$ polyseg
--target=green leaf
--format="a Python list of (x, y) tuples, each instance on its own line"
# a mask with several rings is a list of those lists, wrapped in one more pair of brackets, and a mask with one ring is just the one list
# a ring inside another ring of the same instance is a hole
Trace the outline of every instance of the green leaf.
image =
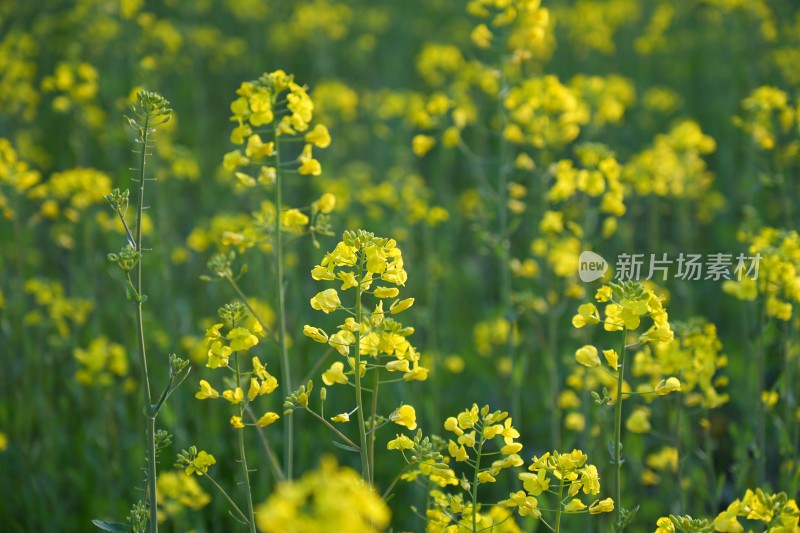
[(111, 532), (118, 533), (130, 533), (131, 529), (130, 525), (126, 523), (113, 522), (109, 522), (95, 519), (91, 522), (100, 529)]
[(335, 441), (331, 441), (333, 445), (344, 450), (352, 452), (359, 453), (359, 450), (348, 445)]

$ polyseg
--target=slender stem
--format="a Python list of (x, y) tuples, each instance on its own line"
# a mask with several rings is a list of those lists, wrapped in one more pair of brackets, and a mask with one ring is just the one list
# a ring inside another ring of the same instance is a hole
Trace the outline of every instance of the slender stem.
[(243, 521), (247, 523), (248, 521), (247, 517), (240, 509), (227, 493), (210, 474), (206, 473), (205, 475), (212, 483), (225, 497), (231, 505), (237, 512), (240, 516)]
[(385, 501), (388, 496), (397, 483), (400, 479), (403, 473), (405, 473), (409, 468), (418, 463), (407, 463), (398, 473), (393, 480), (389, 486), (382, 495), (382, 499)]
[(782, 387), (783, 413), (783, 417), (787, 425), (787, 434), (791, 442), (793, 439), (795, 422), (792, 414), (793, 410), (794, 396), (792, 392), (793, 375), (792, 354), (793, 339), (792, 336), (792, 322), (791, 320), (786, 323), (785, 328), (783, 350), (783, 382)]
[[(680, 393), (675, 395), (676, 409), (675, 447), (676, 448), (677, 460), (677, 488), (675, 489), (677, 493), (678, 513), (682, 515), (686, 506), (684, 505), (685, 494), (682, 487), (683, 475), (683, 469), (681, 456), (682, 450), (681, 429), (682, 407), (681, 397)], [(713, 480), (708, 481), (713, 482)]]
[(380, 379), (380, 373), (379, 368), (374, 368), (375, 377), (372, 395), (371, 416), (371, 424), (369, 434), (369, 462), (371, 478), (370, 477), (370, 482), (374, 487), (375, 467), (375, 459), (374, 452), (376, 437), (376, 428), (375, 424), (377, 409), (377, 402)]
[[(248, 520), (251, 533), (256, 533), (252, 495), (249, 478), (249, 470), (247, 464), (244, 440), (244, 433), (243, 428), (237, 429), (240, 460), (243, 472), (246, 495), (248, 514)], [(239, 361), (239, 355), (237, 352), (234, 357), (235, 359), (236, 384), (237, 388), (241, 388), (241, 375)], [(240, 417), (244, 417), (244, 403), (239, 403), (239, 413)]]
[[(710, 486), (715, 489), (711, 492), (711, 498), (706, 500), (706, 507), (708, 514), (716, 513), (719, 502), (719, 491), (717, 483), (717, 477), (714, 465), (713, 455), (714, 449), (713, 441), (708, 427), (703, 427), (702, 432), (704, 443), (703, 457), (706, 469), (706, 474)], [(704, 413), (704, 418), (708, 419), (709, 411), (706, 409)]]
[(266, 332), (277, 342), (278, 337), (275, 334), (270, 328), (268, 324), (262, 319), (253, 307), (236, 282), (232, 277), (226, 275), (225, 279), (227, 279), (236, 293), (253, 317)]
[(325, 353), (320, 357), (308, 373), (300, 383), (306, 383), (316, 374), (319, 369), (333, 352), (334, 350), (333, 346), (329, 346)]
[(621, 517), (621, 436), (622, 406), (623, 397), (622, 392), (624, 377), (624, 363), (626, 346), (627, 328), (623, 327), (622, 334), (622, 346), (618, 364), (617, 393), (615, 409), (614, 460), (615, 490), (615, 525), (619, 528)]
[(146, 421), (147, 457), (147, 479), (148, 483), (147, 492), (147, 497), (150, 514), (150, 530), (154, 533), (158, 532), (156, 489), (157, 471), (155, 441), (155, 415), (147, 417)]
[(558, 335), (557, 330), (558, 318), (552, 309), (547, 316), (549, 355), (549, 367), (551, 394), (551, 407), (550, 411), (551, 437), (554, 449), (559, 450), (561, 446), (561, 410), (559, 406), (560, 385), (561, 381), (560, 372), (560, 356), (558, 350)]
[[(275, 282), (278, 295), (278, 337), (281, 353), (281, 361), (282, 381), (286, 391), (293, 391), (287, 344), (283, 264), (283, 248), (281, 224), (282, 200), (282, 173), (280, 163), (280, 145), (277, 132), (277, 123), (273, 120), (273, 135), (275, 143), (275, 166), (276, 170), (275, 199), (276, 208), (274, 232), (274, 249), (276, 264), (276, 277)], [(293, 476), (293, 417), (285, 417), (284, 446), (284, 466), (289, 481)]]
[(555, 533), (560, 533), (560, 525), (562, 513), (562, 503), (564, 484), (563, 474), (560, 482), (558, 494), (557, 506), (556, 510), (555, 529)]
[(139, 172), (139, 191), (137, 205), (136, 251), (139, 256), (137, 265), (136, 282), (136, 291), (138, 295), (136, 303), (136, 322), (139, 356), (142, 375), (142, 388), (145, 414), (146, 418), (147, 478), (147, 496), (150, 518), (150, 533), (157, 533), (158, 529), (156, 491), (157, 469), (155, 447), (155, 420), (157, 413), (153, 411), (151, 391), (147, 362), (143, 322), (142, 253), (142, 243), (145, 178), (146, 159), (148, 147), (150, 128), (150, 118), (149, 113), (144, 119), (141, 137), (141, 146)]
[(307, 407), (306, 408), (307, 411), (321, 421), (351, 447), (361, 452), (362, 449), (351, 440), (342, 433), (326, 419)]
[(511, 417), (515, 420), (519, 419), (521, 410), (520, 379), (521, 374), (515, 371), (516, 361), (516, 349), (514, 335), (516, 320), (512, 299), (512, 284), (510, 268), (510, 242), (508, 200), (508, 144), (503, 136), (507, 118), (504, 103), (505, 94), (507, 90), (507, 82), (503, 74), (497, 109), (499, 122), (498, 131), (498, 174), (497, 195), (499, 250), (499, 257), (501, 304), (504, 317), (508, 321), (509, 331), (506, 343), (506, 355), (510, 360), (511, 371), (509, 377), (511, 384), (510, 391)]
[[(278, 481), (284, 481), (285, 477), (270, 446), (269, 441), (266, 435), (263, 427), (256, 425), (256, 428), (265, 451), (272, 467), (274, 473)], [(258, 418), (249, 403), (245, 408), (251, 420), (257, 424)]]
[[(21, 209), (22, 204), (20, 195), (14, 195), (17, 202), (16, 209), (12, 221), (15, 249), (15, 259), (18, 277), (19, 287), (22, 287), (23, 282), (26, 278), (25, 276), (24, 257), (25, 257), (23, 241), (23, 235), (22, 228), (20, 223)], [(22, 335), (23, 339), (27, 336)]]
[[(362, 397), (361, 374), (361, 354), (360, 350), (361, 336), (361, 328), (359, 327), (356, 333), (355, 352), (355, 366), (354, 370), (356, 399), (360, 445), (360, 452), (362, 467), (362, 477), (368, 482), (372, 479), (370, 469), (365, 421)], [(362, 253), (359, 262), (358, 273), (357, 277), (358, 281), (356, 296), (356, 323), (360, 326), (362, 322), (362, 286), (361, 281), (363, 277), (364, 258)]]
[(481, 428), (480, 435), (481, 435), (475, 463), (475, 468), (472, 486), (471, 497), (473, 505), (472, 514), (472, 529), (473, 533), (477, 533), (477, 508), (478, 504), (477, 501), (479, 481), (478, 477), (480, 470), (480, 466), (482, 450), (485, 440), (483, 436), (483, 431)]
[(765, 390), (764, 384), (765, 376), (765, 358), (766, 354), (765, 339), (767, 326), (766, 307), (765, 303), (759, 302), (759, 345), (756, 354), (757, 373), (756, 374), (756, 388), (754, 398), (759, 399), (756, 401), (757, 435), (758, 454), (756, 458), (756, 482), (758, 486), (763, 485), (766, 475), (766, 438), (765, 407), (764, 402), (760, 400), (761, 391)]

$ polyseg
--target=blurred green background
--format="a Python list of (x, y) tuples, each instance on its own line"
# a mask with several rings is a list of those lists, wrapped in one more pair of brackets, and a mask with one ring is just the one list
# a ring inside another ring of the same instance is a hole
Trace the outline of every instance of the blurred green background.
[[(673, 512), (712, 517), (750, 486), (798, 494), (798, 358), (795, 315), (774, 303), (800, 302), (797, 226), (800, 11), (793, 1), (688, 0), (683, 2), (620, 0), (544, 1), (549, 17), (533, 59), (517, 71), (507, 65), (502, 42), (486, 51), (469, 38), (479, 21), (460, 1), (89, 0), (4, 0), (0, 5), (0, 330), (0, 528), (4, 531), (88, 531), (93, 518), (123, 519), (141, 494), (144, 444), (132, 310), (124, 298), (124, 282), (105, 256), (125, 243), (102, 198), (113, 187), (132, 187), (132, 138), (122, 119), (135, 88), (155, 90), (170, 100), (176, 115), (158, 134), (147, 201), (146, 324), (154, 383), (164, 383), (168, 354), (191, 356), (194, 368), (187, 382), (171, 399), (158, 424), (175, 435), (173, 448), (162, 453), (161, 472), (170, 471), (175, 452), (194, 444), (218, 456), (217, 477), (236, 493), (235, 438), (227, 405), (196, 401), (197, 381), (210, 375), (200, 342), (220, 306), (236, 298), (227, 285), (201, 282), (210, 255), (226, 247), (222, 232), (241, 230), (265, 197), (242, 190), (220, 164), (231, 149), (229, 107), (241, 82), (281, 68), (309, 87), (317, 120), (330, 128), (333, 145), (319, 154), (322, 176), (292, 176), (284, 186), (287, 205), (306, 206), (328, 191), (337, 197), (331, 225), (337, 237), (322, 239), (319, 251), (304, 237), (287, 247), (287, 319), (295, 384), (281, 386), (263, 407), (281, 411), (282, 400), (308, 375), (319, 382), (321, 347), (301, 335), (304, 323), (330, 327), (307, 304), (319, 289), (308, 273), (345, 229), (363, 228), (399, 241), (410, 277), (403, 294), (417, 299), (403, 319), (417, 330), (413, 339), (431, 373), (426, 381), (387, 386), (380, 403), (387, 414), (403, 401), (414, 404), (424, 433), (442, 433), (443, 421), (475, 403), (513, 412), (526, 460), (547, 450), (581, 448), (602, 471), (603, 495), (612, 495), (607, 454), (612, 411), (594, 405), (574, 360), (575, 348), (593, 341), (608, 345), (608, 334), (573, 329), (570, 318), (600, 285), (584, 285), (566, 268), (581, 249), (593, 249), (611, 261), (619, 253), (747, 253), (754, 243), (778, 259), (770, 267), (781, 271), (779, 289), (760, 287), (755, 301), (739, 301), (720, 282), (667, 280), (669, 320), (686, 322), (700, 315), (715, 325), (728, 365), (711, 356), (714, 388), (731, 400), (712, 407), (680, 393), (650, 404), (652, 431), (625, 434), (624, 506), (642, 505), (631, 531), (653, 530), (657, 518)], [(548, 197), (561, 161), (591, 168), (583, 154), (603, 152), (619, 163), (626, 210), (606, 233), (596, 198), (585, 195), (560, 202)], [(512, 142), (497, 132), (517, 120), (505, 98), (520, 86), (541, 106), (535, 128), (576, 126), (579, 132), (540, 142)], [(234, 531), (224, 500), (203, 484), (213, 501), (197, 511), (176, 503), (165, 509), (164, 531)], [(358, 458), (334, 447), (316, 420), (297, 414), (296, 471), (312, 469), (325, 452), (354, 467)], [(250, 269), (240, 283), (246, 294), (274, 310), (272, 256), (253, 248), (239, 253)], [(422, 531), (426, 525), (408, 509), (425, 507), (425, 490), (402, 483), (390, 503), (396, 530)], [(274, 487), (259, 438), (248, 434), (255, 501), (264, 501)], [(667, 447), (681, 448), (680, 470), (652, 468), (647, 459)], [(385, 488), (402, 465), (388, 452), (377, 463), (378, 488)], [(326, 414), (351, 410), (349, 396), (331, 389)], [(569, 531), (608, 531), (609, 521), (577, 518)], [(447, 146), (447, 130), (460, 122), (457, 110), (475, 116), (459, 129), (460, 146)], [(415, 135), (430, 135), (437, 144), (421, 157), (411, 148)], [(541, 223), (550, 210), (573, 224), (559, 230)], [(516, 478), (509, 475), (486, 500), (504, 499)], [(265, 431), (280, 457), (282, 426), (279, 422)], [(278, 351), (266, 347), (260, 354), (278, 376)], [(581, 112), (585, 119), (568, 118), (559, 106), (566, 99)], [(548, 75), (557, 81), (548, 90), (527, 87)], [(778, 228), (788, 237), (763, 237), (763, 228)], [(395, 434), (390, 428), (377, 439), (381, 448)], [(443, 113), (434, 104), (441, 95), (450, 100)], [(520, 153), (536, 162), (532, 169), (519, 161)], [(574, 389), (577, 405), (563, 395)], [(499, 82), (497, 92), (480, 86)], [(537, 526), (520, 520), (523, 531)]]

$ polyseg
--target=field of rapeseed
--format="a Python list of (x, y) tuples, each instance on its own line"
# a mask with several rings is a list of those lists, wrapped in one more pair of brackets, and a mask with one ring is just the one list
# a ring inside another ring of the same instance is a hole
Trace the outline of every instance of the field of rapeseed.
[(800, 6), (790, 0), (83, 0), (1, 0), (0, 5), (0, 532), (249, 532), (253, 533), (514, 532), (800, 533), (800, 212)]

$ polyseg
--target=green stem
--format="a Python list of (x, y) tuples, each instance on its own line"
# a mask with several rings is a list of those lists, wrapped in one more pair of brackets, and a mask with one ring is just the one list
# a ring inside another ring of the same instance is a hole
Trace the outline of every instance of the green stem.
[(240, 509), (223, 488), (219, 485), (217, 481), (212, 478), (210, 474), (206, 473), (205, 475), (220, 492), (224, 495), (227, 500), (236, 511), (244, 522), (249, 522), (246, 516)]
[(520, 382), (519, 375), (515, 372), (516, 358), (516, 348), (514, 344), (514, 335), (516, 319), (512, 301), (512, 285), (510, 267), (510, 240), (508, 216), (508, 147), (503, 135), (507, 119), (503, 99), (507, 90), (505, 76), (503, 76), (500, 95), (498, 99), (498, 175), (499, 181), (497, 187), (498, 205), (499, 259), (501, 302), (503, 313), (509, 325), (509, 333), (506, 345), (506, 351), (511, 363), (510, 382), (511, 417), (515, 420), (519, 420), (521, 407)]
[[(706, 504), (707, 513), (711, 514), (716, 512), (719, 502), (719, 491), (717, 483), (717, 475), (715, 470), (713, 456), (714, 444), (708, 427), (704, 427), (702, 431), (705, 449), (702, 454), (705, 464), (707, 478), (709, 481), (709, 486), (713, 487), (713, 491), (711, 491), (711, 498), (707, 499)], [(705, 409), (704, 418), (709, 419), (709, 411)]]
[[(360, 351), (361, 333), (360, 326), (359, 328), (356, 334), (355, 351), (355, 366), (354, 371), (356, 399), (360, 444), (360, 452), (362, 467), (362, 476), (368, 483), (371, 479), (370, 466), (369, 460), (366, 429), (362, 397), (361, 372), (361, 355)], [(362, 324), (362, 285), (364, 260), (363, 254), (359, 261), (358, 276), (357, 275), (358, 282), (356, 296), (356, 322), (359, 326)]]
[[(249, 470), (247, 464), (244, 439), (244, 428), (237, 429), (238, 434), (239, 454), (244, 478), (244, 482), (246, 493), (249, 526), (251, 533), (256, 533), (252, 495), (249, 478)], [(238, 352), (235, 357), (236, 384), (237, 388), (241, 388), (241, 376)], [(244, 418), (244, 403), (239, 403), (239, 414), (240, 418)]]
[(305, 409), (311, 414), (326, 425), (330, 429), (346, 443), (353, 448), (361, 452), (361, 448), (354, 443), (334, 426), (326, 419), (314, 411), (306, 407)]
[(236, 282), (232, 277), (226, 275), (225, 279), (227, 279), (236, 293), (253, 317), (270, 337), (277, 342), (278, 338), (268, 325), (259, 315), (253, 307)]
[(393, 480), (389, 486), (382, 495), (382, 499), (385, 501), (397, 483), (400, 479), (403, 473), (404, 473), (411, 467), (417, 464), (416, 461), (412, 463), (407, 463), (398, 473)]
[[(267, 436), (265, 435), (264, 428), (256, 425), (257, 430), (263, 447), (272, 467), (272, 469), (278, 481), (284, 481), (285, 477), (270, 446)], [(252, 422), (257, 424), (258, 418), (249, 403), (245, 408)]]
[(562, 503), (564, 484), (564, 480), (562, 475), (559, 487), (557, 505), (556, 511), (555, 528), (555, 533), (560, 533), (560, 526), (562, 511)]
[(150, 121), (150, 116), (146, 115), (141, 136), (141, 146), (139, 172), (139, 191), (137, 207), (136, 251), (139, 255), (136, 278), (136, 290), (139, 296), (136, 302), (136, 322), (139, 356), (142, 374), (142, 390), (146, 420), (147, 476), (147, 496), (150, 518), (150, 533), (157, 533), (158, 529), (157, 513), (156, 484), (157, 470), (155, 448), (155, 420), (157, 413), (153, 411), (151, 391), (147, 362), (143, 321), (142, 258), (142, 243), (145, 178), (146, 159), (149, 139)]
[(473, 533), (477, 533), (477, 522), (478, 490), (479, 482), (478, 477), (480, 470), (480, 465), (482, 453), (482, 448), (485, 441), (482, 428), (479, 433), (481, 435), (475, 463), (475, 471), (472, 485), (471, 496), (473, 505), (472, 514), (472, 529)]
[[(275, 144), (276, 191), (275, 195), (276, 203), (275, 225), (274, 229), (275, 235), (274, 251), (276, 259), (276, 277), (275, 281), (278, 294), (278, 323), (279, 333), (278, 337), (281, 351), (281, 360), (282, 380), (287, 392), (293, 390), (289, 362), (287, 342), (283, 263), (283, 247), (281, 226), (282, 198), (282, 174), (280, 164), (280, 145), (278, 141), (277, 124), (273, 121), (273, 133)], [(284, 446), (284, 466), (287, 477), (290, 481), (293, 476), (293, 417), (285, 417)]]
[[(683, 514), (686, 507), (684, 502), (685, 496), (685, 492), (682, 485), (683, 475), (683, 471), (681, 455), (682, 451), (681, 430), (682, 406), (681, 397), (680, 393), (675, 395), (676, 407), (676, 418), (675, 441), (676, 453), (678, 458), (677, 469), (677, 496), (676, 500), (678, 504), (678, 513)], [(708, 481), (713, 482), (713, 480)]]
[(764, 402), (760, 400), (761, 391), (765, 390), (764, 384), (765, 378), (765, 358), (766, 354), (765, 339), (767, 326), (766, 307), (766, 303), (761, 303), (759, 311), (759, 345), (756, 354), (756, 362), (757, 366), (756, 379), (756, 388), (754, 398), (756, 398), (757, 436), (758, 454), (756, 458), (756, 480), (757, 486), (763, 485), (766, 477), (766, 427), (765, 418), (766, 418)]
[(157, 472), (155, 442), (155, 415), (147, 417), (146, 421), (147, 457), (147, 479), (148, 483), (147, 492), (147, 497), (150, 514), (150, 530), (154, 533), (158, 532), (156, 489), (156, 478)]
[(557, 345), (558, 339), (558, 334), (557, 330), (558, 322), (558, 318), (552, 309), (547, 318), (548, 325), (549, 363), (551, 395), (551, 407), (550, 412), (551, 434), (554, 449), (558, 450), (561, 446), (561, 410), (559, 406), (560, 385), (561, 381), (560, 372), (560, 358)]
[(372, 395), (371, 416), (371, 423), (369, 439), (369, 464), (371, 477), (370, 482), (374, 487), (374, 478), (375, 474), (374, 470), (375, 466), (375, 459), (374, 452), (376, 437), (376, 429), (375, 422), (377, 410), (377, 404), (378, 392), (380, 381), (380, 375), (379, 368), (374, 368), (375, 377)]
[(623, 327), (622, 346), (618, 364), (617, 391), (617, 395), (615, 407), (615, 424), (614, 447), (615, 503), (615, 525), (619, 528), (621, 517), (621, 437), (622, 405), (623, 397), (622, 392), (624, 377), (624, 363), (626, 347), (627, 332), (627, 328)]

